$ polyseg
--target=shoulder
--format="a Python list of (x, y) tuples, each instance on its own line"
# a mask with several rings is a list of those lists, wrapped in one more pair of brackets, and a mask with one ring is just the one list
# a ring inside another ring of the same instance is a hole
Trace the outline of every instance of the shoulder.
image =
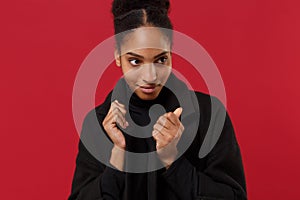
[(194, 102), (194, 104), (198, 104), (200, 111), (201, 112), (205, 112), (210, 114), (214, 109), (216, 111), (221, 109), (223, 110), (225, 109), (225, 105), (215, 96), (204, 93), (203, 92), (190, 90), (190, 94), (193, 95), (195, 94), (197, 102)]

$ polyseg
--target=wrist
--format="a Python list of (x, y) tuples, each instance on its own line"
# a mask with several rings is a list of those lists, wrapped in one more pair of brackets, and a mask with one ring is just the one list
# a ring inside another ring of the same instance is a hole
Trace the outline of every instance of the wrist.
[(172, 151), (166, 151), (163, 149), (157, 151), (158, 155), (158, 156), (160, 159), (162, 163), (165, 167), (167, 169), (171, 166), (174, 161), (176, 160), (178, 152), (177, 149), (173, 149)]
[(115, 145), (114, 146), (111, 151), (110, 164), (114, 167), (120, 171), (123, 171), (124, 166), (125, 150)]

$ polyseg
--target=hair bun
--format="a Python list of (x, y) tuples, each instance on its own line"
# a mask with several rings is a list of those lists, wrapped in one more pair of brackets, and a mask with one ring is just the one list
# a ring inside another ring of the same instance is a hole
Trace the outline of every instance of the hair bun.
[(137, 9), (141, 9), (149, 7), (154, 7), (158, 9), (165, 10), (167, 14), (168, 10), (169, 12), (170, 5), (170, 1), (168, 0), (114, 0), (112, 4), (112, 12), (115, 18), (126, 13), (132, 10)]

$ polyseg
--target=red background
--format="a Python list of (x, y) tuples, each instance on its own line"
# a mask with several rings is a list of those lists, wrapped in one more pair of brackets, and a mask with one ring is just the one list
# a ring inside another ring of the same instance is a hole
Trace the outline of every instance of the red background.
[[(22, 199), (41, 200), (66, 199), (70, 191), (77, 151), (78, 137), (72, 117), (72, 92), (75, 76), (83, 60), (94, 47), (114, 33), (110, 11), (111, 0), (14, 0), (1, 2), (0, 10), (1, 42), (1, 71), (0, 75), (1, 107), (1, 166), (0, 170), (1, 184), (1, 199)], [(219, 67), (226, 88), (228, 104), (228, 111), (231, 116), (242, 151), (246, 176), (249, 199), (295, 199), (298, 195), (300, 159), (299, 150), (299, 114), (300, 86), (299, 82), (300, 62), (299, 58), (300, 46), (299, 1), (295, 0), (207, 1), (198, 0), (182, 1), (172, 0), (171, 16), (175, 29), (188, 35), (204, 46)], [(108, 77), (102, 81), (110, 86), (120, 73), (113, 65), (107, 72)], [(184, 73), (191, 76), (191, 82), (196, 89), (206, 91), (204, 86), (185, 69)], [(111, 87), (98, 89), (104, 91), (97, 94), (97, 105), (101, 102), (106, 93)]]

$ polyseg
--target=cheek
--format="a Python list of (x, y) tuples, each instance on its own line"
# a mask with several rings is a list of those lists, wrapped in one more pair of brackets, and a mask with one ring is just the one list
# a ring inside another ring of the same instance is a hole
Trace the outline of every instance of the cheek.
[(125, 71), (127, 72), (123, 73), (125, 79), (129, 86), (130, 85), (131, 87), (135, 87), (136, 83), (139, 82), (139, 79), (141, 76), (142, 71), (138, 68), (131, 68), (126, 70), (122, 71), (124, 72)]
[(126, 65), (123, 61), (121, 67), (123, 74), (124, 75), (129, 71), (130, 71), (129, 65), (128, 67), (127, 64)]
[(164, 84), (168, 78), (171, 72), (171, 69), (173, 69), (169, 66), (164, 66), (162, 67), (157, 67), (156, 71), (157, 73), (158, 78), (160, 81), (160, 82)]

